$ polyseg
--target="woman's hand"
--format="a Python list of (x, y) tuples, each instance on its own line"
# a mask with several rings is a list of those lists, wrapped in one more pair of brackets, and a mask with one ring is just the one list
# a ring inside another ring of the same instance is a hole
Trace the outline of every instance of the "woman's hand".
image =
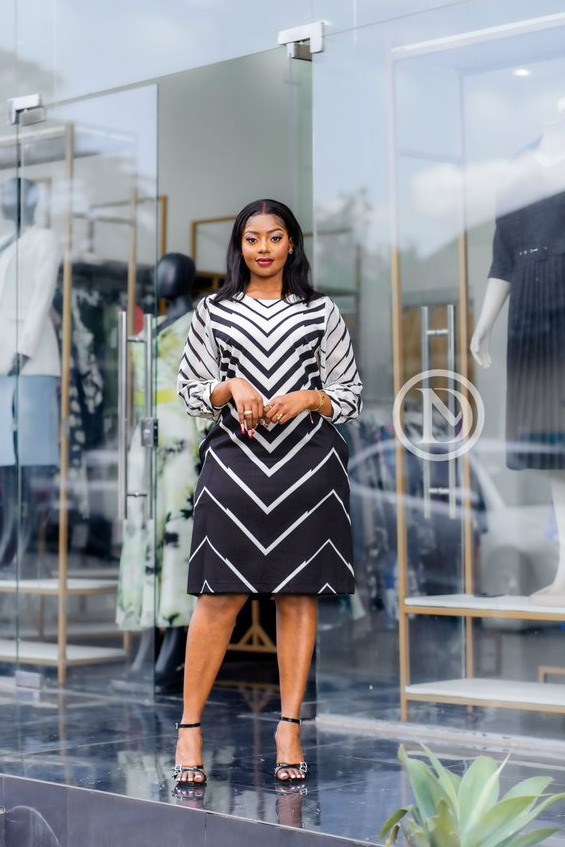
[(263, 408), (263, 401), (261, 395), (245, 380), (241, 378), (234, 378), (229, 380), (230, 392), (238, 413), (242, 435), (247, 430), (250, 436), (264, 415)]
[(268, 422), (285, 423), (305, 411), (310, 411), (315, 409), (319, 404), (319, 395), (317, 391), (313, 390), (300, 390), (284, 395), (278, 395), (271, 399), (264, 407), (264, 419)]

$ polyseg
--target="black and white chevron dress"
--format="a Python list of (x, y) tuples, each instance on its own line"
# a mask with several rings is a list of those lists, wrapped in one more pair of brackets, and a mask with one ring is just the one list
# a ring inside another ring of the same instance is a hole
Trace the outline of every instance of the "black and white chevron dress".
[[(346, 594), (354, 592), (349, 509), (348, 452), (346, 443), (334, 425), (357, 417), (361, 407), (361, 385), (348, 332), (336, 305), (327, 296), (312, 300), (308, 306), (293, 295), (286, 300), (258, 300), (246, 295), (217, 303), (213, 295), (200, 301), (195, 311), (179, 370), (178, 389), (189, 414), (216, 421), (199, 448), (202, 468), (196, 490), (188, 581), (188, 593), (311, 594)], [(245, 378), (267, 402), (273, 396), (303, 389), (323, 388), (333, 404), (331, 419), (305, 412), (284, 424), (259, 425), (253, 439), (241, 434), (237, 412), (232, 402), (217, 410), (209, 399), (218, 382), (234, 377)]]

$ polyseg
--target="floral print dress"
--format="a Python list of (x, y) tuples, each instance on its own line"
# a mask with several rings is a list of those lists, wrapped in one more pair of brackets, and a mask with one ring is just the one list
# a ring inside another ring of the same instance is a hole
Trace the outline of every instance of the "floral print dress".
[[(153, 521), (145, 520), (143, 498), (129, 498), (128, 518), (125, 522), (117, 603), (117, 623), (123, 630), (136, 630), (156, 626), (160, 628), (188, 625), (196, 600), (186, 594), (186, 587), (192, 530), (193, 498), (198, 472), (198, 446), (203, 437), (202, 426), (194, 419), (187, 416), (175, 389), (178, 367), (192, 318), (190, 311), (158, 332), (156, 344), (156, 410), (159, 430), (155, 472), (156, 500)], [(144, 453), (138, 424), (134, 430), (128, 455), (128, 487), (132, 490), (144, 490)], [(143, 345), (133, 345), (132, 354), (135, 386), (134, 403), (137, 413), (141, 417), (143, 396), (140, 389), (143, 384)]]

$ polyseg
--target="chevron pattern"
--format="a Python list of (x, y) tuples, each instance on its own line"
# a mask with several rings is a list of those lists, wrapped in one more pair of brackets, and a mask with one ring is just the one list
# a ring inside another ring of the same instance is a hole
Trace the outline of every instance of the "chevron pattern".
[[(361, 386), (347, 329), (334, 303), (326, 296), (305, 304), (296, 299), (269, 301), (247, 297), (218, 303), (211, 296), (198, 304), (180, 365), (178, 389), (189, 413), (216, 421), (200, 448), (202, 469), (195, 495), (194, 521), (188, 583), (188, 593), (313, 594), (342, 594), (354, 591), (349, 510), (348, 454), (346, 444), (334, 425), (357, 416), (361, 406)], [(241, 435), (237, 411), (231, 403), (216, 410), (209, 399), (217, 383), (233, 377), (245, 378), (262, 396), (265, 402), (275, 395), (303, 389), (324, 388), (332, 402), (332, 421), (306, 412), (283, 425), (272, 423), (266, 428), (260, 426), (253, 439)]]

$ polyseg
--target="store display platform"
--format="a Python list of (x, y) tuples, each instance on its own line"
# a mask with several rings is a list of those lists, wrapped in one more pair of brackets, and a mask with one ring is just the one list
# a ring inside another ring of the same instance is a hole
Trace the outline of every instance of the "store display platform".
[[(312, 772), (307, 782), (294, 788), (275, 784), (272, 773), (278, 702), (276, 687), (268, 683), (234, 683), (214, 691), (203, 722), (205, 745), (204, 762), (209, 774), (209, 783), (175, 798), (170, 771), (173, 762), (175, 738), (174, 721), (179, 718), (180, 700), (169, 698), (150, 704), (51, 690), (41, 692), (0, 690), (0, 798), (6, 814), (0, 817), (0, 844), (6, 847), (90, 847), (140, 847), (202, 845), (209, 847), (344, 847), (377, 843), (382, 824), (392, 811), (410, 801), (410, 789), (397, 761), (398, 741), (361, 730), (306, 721), (303, 727), (303, 745)], [(516, 761), (507, 768), (508, 784), (535, 773), (546, 773), (554, 778), (553, 791), (565, 790), (565, 772), (562, 768)], [(477, 751), (463, 753), (452, 748), (439, 754), (460, 772)], [(554, 825), (561, 825), (565, 803), (552, 807)], [(565, 844), (561, 837), (546, 842), (553, 845)], [(35, 840), (24, 840), (24, 832), (33, 832)]]

